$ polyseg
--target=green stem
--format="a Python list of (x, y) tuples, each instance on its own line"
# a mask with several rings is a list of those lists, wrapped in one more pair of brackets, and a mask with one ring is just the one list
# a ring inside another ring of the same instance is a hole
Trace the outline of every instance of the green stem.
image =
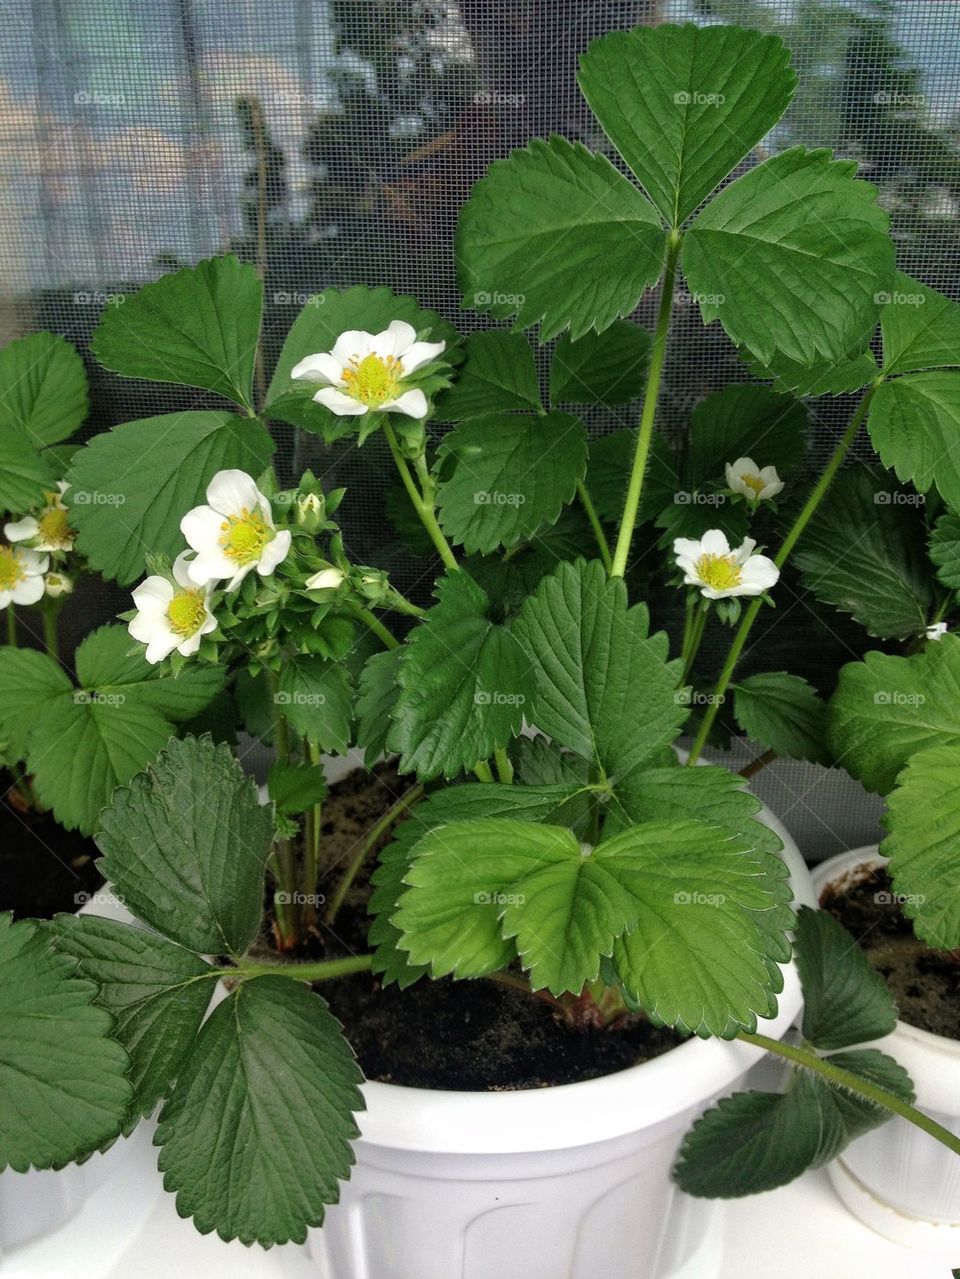
[(238, 978), (243, 980), (264, 976), (280, 976), (304, 982), (313, 982), (371, 970), (373, 954), (357, 956), (350, 956), (332, 960), (312, 962), (239, 963), (237, 967), (219, 968), (212, 970), (218, 976)]
[[(274, 870), (279, 889), (286, 900), (278, 900), (275, 896), (275, 914), (283, 943), (294, 944), (299, 938), (299, 913), (295, 899), (297, 888), (296, 865), (291, 840), (281, 839), (275, 843)], [(274, 712), (274, 735), (277, 758), (284, 763), (289, 762), (290, 752), (289, 728), (282, 710), (279, 691), (279, 679), (273, 671), (265, 671), (271, 689)]]
[(763, 1035), (740, 1031), (737, 1038), (780, 1056), (816, 1074), (839, 1086), (897, 1114), (929, 1135), (956, 1154), (960, 1155), (960, 1138), (895, 1094), (825, 1059), (808, 1049), (784, 1043)]
[(496, 748), (494, 756), (499, 781), (503, 784), (509, 785), (513, 783), (514, 777), (514, 769), (507, 752), (505, 748)]
[[(322, 803), (317, 802), (306, 813), (303, 879), (305, 896), (310, 899), (316, 894), (319, 869), (322, 815)], [(318, 745), (305, 738), (309, 762), (314, 766), (320, 766), (321, 754)], [(307, 910), (313, 921), (316, 917), (315, 905), (308, 900)]]
[(360, 605), (352, 604), (347, 607), (351, 614), (361, 621), (379, 638), (386, 648), (393, 649), (399, 647), (399, 641), (389, 630), (371, 611)]
[(480, 782), (493, 784), (495, 779), (487, 761), (478, 761), (473, 767), (473, 771)]
[[(782, 568), (823, 498), (851, 447), (867, 414), (872, 397), (882, 378), (878, 377), (865, 393), (851, 419), (849, 425), (803, 507), (787, 534), (774, 560), (777, 568)], [(695, 764), (702, 751), (753, 625), (763, 604), (762, 596), (753, 600), (744, 613), (715, 686), (713, 699), (706, 709), (687, 761), (689, 766)]]
[(680, 682), (681, 687), (688, 684), (692, 669), (704, 635), (709, 612), (709, 602), (693, 596), (693, 606), (688, 612), (681, 657), (683, 662), (683, 671)]
[(46, 599), (41, 606), (44, 645), (47, 652), (54, 660), (59, 660), (59, 649), (57, 623), (59, 611), (58, 602)]
[(399, 474), (412, 503), (446, 568), (455, 571), (460, 567), (436, 519), (433, 501), (425, 498), (418, 488), (388, 418), (383, 418), (383, 431)]
[(10, 603), (7, 609), (7, 642), (9, 646), (16, 647), (18, 642), (17, 637), (17, 631), (15, 609), (14, 605)]
[(613, 563), (608, 541), (590, 494), (583, 481), (577, 480), (577, 492), (594, 534), (602, 562), (609, 576), (612, 571)]
[(424, 790), (423, 784), (417, 784), (396, 802), (366, 833), (354, 856), (351, 860), (324, 915), (324, 921), (328, 924), (332, 924), (365, 860), (378, 841), (393, 824), (408, 808), (422, 797)]
[(680, 231), (671, 230), (668, 246), (666, 268), (653, 342), (636, 447), (625, 502), (610, 573), (611, 577), (623, 577), (626, 569), (640, 501), (647, 461), (652, 441), (657, 403), (664, 364), (677, 267), (682, 238)]

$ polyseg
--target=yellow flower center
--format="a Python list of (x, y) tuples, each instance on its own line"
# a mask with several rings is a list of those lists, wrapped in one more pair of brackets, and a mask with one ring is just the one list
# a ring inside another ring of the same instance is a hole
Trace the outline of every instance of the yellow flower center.
[(264, 548), (275, 536), (274, 530), (267, 525), (261, 514), (257, 511), (251, 512), (244, 506), (239, 515), (229, 515), (221, 525), (222, 535), (218, 541), (227, 556), (242, 566), (259, 560)]
[(194, 634), (204, 622), (206, 614), (205, 594), (202, 588), (179, 590), (174, 596), (167, 608), (166, 615), (172, 631), (179, 636), (187, 637)]
[(370, 407), (376, 407), (399, 396), (399, 383), (403, 373), (402, 361), (393, 355), (384, 357), (371, 352), (361, 360), (357, 355), (352, 356), (342, 372), (345, 393)]
[(0, 590), (12, 590), (17, 583), (25, 579), (26, 575), (23, 569), (22, 563), (15, 550), (9, 547), (0, 547)]
[(38, 519), (39, 538), (46, 544), (59, 549), (67, 549), (71, 546), (76, 533), (68, 524), (68, 512), (63, 506), (51, 505), (46, 508)]
[(742, 482), (750, 488), (758, 497), (762, 491), (766, 486), (766, 482), (758, 475), (747, 473), (743, 473), (740, 477)]
[(732, 555), (703, 554), (696, 562), (696, 572), (702, 583), (715, 590), (726, 590), (740, 585), (742, 578), (741, 568)]

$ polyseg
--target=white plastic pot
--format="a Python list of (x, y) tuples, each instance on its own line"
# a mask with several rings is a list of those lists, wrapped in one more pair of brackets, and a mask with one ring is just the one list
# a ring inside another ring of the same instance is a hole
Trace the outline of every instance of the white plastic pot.
[[(368, 1082), (363, 1087), (368, 1109), (358, 1117), (362, 1135), (356, 1146), (357, 1163), (336, 1207), (328, 1209), (324, 1228), (310, 1232), (307, 1248), (335, 1279), (599, 1279), (648, 1279), (670, 1276), (710, 1279), (720, 1261), (709, 1237), (686, 1230), (686, 1204), (669, 1179), (683, 1132), (715, 1095), (734, 1089), (759, 1056), (748, 1044), (695, 1039), (650, 1062), (594, 1080), (544, 1089), (496, 1093), (429, 1091)], [(792, 966), (787, 968), (778, 1017), (760, 1025), (765, 1033), (779, 1038), (789, 1028), (802, 1006), (799, 982)], [(768, 811), (762, 817), (782, 838), (797, 900), (813, 904), (809, 873), (789, 835)]]
[[(852, 1143), (829, 1167), (830, 1180), (841, 1199), (859, 1220), (880, 1234), (913, 1249), (933, 1254), (960, 1265), (960, 1159), (928, 1135), (901, 1118), (896, 1117)], [(960, 1043), (899, 1021), (893, 1033), (873, 1044), (896, 1059), (910, 1074), (916, 1093), (917, 1107), (960, 1136)], [(814, 869), (813, 882), (819, 900), (828, 887), (850, 886), (886, 861), (872, 845), (838, 855)]]

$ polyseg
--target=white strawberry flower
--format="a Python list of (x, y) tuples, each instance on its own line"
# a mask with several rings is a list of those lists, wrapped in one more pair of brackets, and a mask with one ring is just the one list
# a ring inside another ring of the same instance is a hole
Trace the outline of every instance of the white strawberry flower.
[(751, 457), (742, 457), (731, 463), (727, 463), (725, 468), (727, 484), (732, 491), (743, 495), (751, 502), (756, 503), (776, 497), (785, 487), (774, 466), (758, 467)]
[(362, 415), (372, 411), (392, 410), (414, 418), (424, 418), (429, 410), (423, 389), (404, 385), (409, 376), (440, 355), (445, 348), (445, 342), (431, 343), (417, 340), (416, 330), (404, 321), (394, 319), (384, 331), (374, 334), (358, 330), (348, 330), (338, 337), (331, 351), (307, 356), (294, 366), (291, 372), (292, 379), (323, 383), (313, 396), (313, 400), (341, 416)]
[(65, 481), (58, 481), (57, 490), (44, 493), (45, 503), (36, 515), (29, 515), (4, 525), (4, 534), (11, 543), (29, 543), (33, 549), (43, 552), (69, 551), (72, 547), (76, 532), (69, 526), (69, 513), (62, 500), (62, 496), (69, 487)]
[(207, 504), (193, 508), (181, 519), (180, 528), (188, 544), (197, 554), (186, 568), (191, 581), (198, 586), (228, 578), (225, 589), (232, 592), (254, 568), (262, 577), (271, 574), (288, 554), (291, 547), (291, 532), (275, 528), (269, 502), (249, 475), (239, 470), (221, 470), (214, 476), (206, 490)]
[(734, 596), (757, 596), (771, 588), (779, 579), (779, 570), (770, 558), (752, 553), (757, 542), (747, 537), (739, 548), (731, 549), (726, 536), (720, 529), (710, 529), (700, 539), (676, 538), (673, 547), (676, 564), (684, 573), (684, 583), (699, 587), (703, 596), (708, 599), (716, 600)]
[(336, 589), (343, 583), (345, 575), (342, 570), (334, 566), (330, 566), (315, 573), (304, 582), (305, 589), (312, 590), (327, 590)]
[(0, 546), (0, 609), (13, 605), (31, 605), (37, 603), (44, 595), (44, 576), (49, 566), (49, 556), (31, 548), (15, 546)]
[(188, 551), (177, 557), (172, 569), (173, 581), (162, 575), (150, 575), (131, 593), (138, 613), (128, 624), (128, 631), (133, 638), (146, 645), (145, 659), (151, 664), (159, 663), (175, 650), (184, 656), (190, 656), (198, 651), (203, 636), (214, 630), (218, 624), (208, 604), (213, 585), (199, 586), (189, 577)]

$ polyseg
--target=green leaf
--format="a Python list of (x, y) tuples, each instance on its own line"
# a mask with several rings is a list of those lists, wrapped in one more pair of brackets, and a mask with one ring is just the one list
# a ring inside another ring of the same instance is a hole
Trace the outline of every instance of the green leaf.
[(289, 978), (269, 976), (246, 982), (214, 1011), (201, 1030), (171, 1098), (164, 1104), (154, 1142), (161, 1147), (158, 1163), (167, 1191), (175, 1192), (179, 1215), (192, 1217), (200, 1233), (216, 1230), (220, 1238), (264, 1245), (304, 1241), (307, 1228), (322, 1224), (325, 1204), (338, 1201), (339, 1181), (347, 1177), (354, 1158), (350, 1143), (359, 1134), (352, 1112), (364, 1108), (359, 1086), (362, 1077), (339, 1026), (320, 997)]
[(428, 965), (410, 965), (405, 952), (399, 948), (400, 933), (391, 919), (405, 886), (404, 879), (411, 865), (414, 847), (430, 832), (452, 822), (482, 818), (509, 817), (526, 821), (567, 820), (575, 805), (586, 792), (580, 782), (555, 785), (536, 785), (464, 784), (436, 791), (415, 807), (397, 829), (394, 840), (380, 853), (380, 860), (370, 879), (374, 887), (368, 910), (375, 917), (369, 931), (369, 941), (377, 947), (372, 968), (381, 975), (385, 984), (393, 982), (404, 988), (428, 971)]
[(306, 381), (292, 381), (290, 374), (295, 365), (308, 355), (331, 351), (339, 335), (351, 329), (375, 333), (385, 330), (394, 319), (410, 323), (421, 337), (447, 342), (444, 359), (456, 359), (459, 336), (454, 328), (434, 312), (422, 309), (415, 298), (395, 294), (386, 287), (357, 286), (346, 290), (329, 289), (312, 297), (301, 311), (287, 335), (268, 389), (265, 416), (288, 422), (333, 440), (356, 430), (360, 422), (355, 417), (341, 418), (311, 398), (318, 387)]
[(12, 433), (29, 442), (30, 449), (61, 442), (73, 434), (86, 418), (88, 410), (87, 378), (82, 360), (73, 346), (62, 338), (51, 333), (41, 332), (10, 342), (0, 353), (0, 440)]
[(442, 577), (436, 591), (438, 601), (406, 642), (399, 672), (400, 694), (395, 705), (387, 747), (400, 755), (401, 772), (415, 771), (420, 780), (455, 776), (502, 748), (521, 730), (529, 682), (523, 651), (507, 628), (492, 623), (487, 616), (489, 602), (485, 593), (465, 571)]
[(0, 1046), (0, 1169), (57, 1168), (94, 1150), (118, 1134), (133, 1091), (126, 1077), (129, 1060), (123, 1048), (111, 1037), (112, 1021), (108, 1013), (92, 1004), (97, 987), (75, 975), (75, 962), (54, 952), (48, 932), (32, 919), (13, 923), (11, 913), (0, 914)]
[(345, 754), (350, 745), (352, 725), (352, 693), (349, 673), (344, 664), (313, 655), (304, 655), (287, 662), (281, 671), (277, 699), (284, 716), (297, 732), (307, 737), (325, 751), (337, 754)]
[(71, 487), (66, 497), (72, 525), (78, 530), (77, 548), (88, 560), (91, 567), (124, 585), (144, 573), (147, 552), (175, 557), (184, 548), (179, 522), (190, 508), (204, 503), (206, 487), (218, 470), (235, 468), (257, 477), (267, 466), (274, 446), (260, 423), (224, 412), (197, 411), (163, 415), (124, 424), (96, 437), (74, 456), (66, 478)]
[(391, 726), (391, 714), (399, 694), (398, 678), (403, 649), (397, 648), (376, 653), (366, 661), (358, 682), (356, 743), (365, 750), (365, 766), (370, 767), (386, 750), (387, 739)]
[(805, 453), (808, 422), (807, 411), (803, 404), (764, 387), (748, 384), (734, 384), (709, 396), (698, 404), (691, 415), (686, 481), (693, 490), (710, 482), (725, 484), (725, 466), (745, 456), (752, 458), (760, 467), (775, 465), (782, 479), (801, 462)]
[[(822, 1078), (801, 1070), (792, 1073), (791, 1086), (782, 1094), (752, 1091), (734, 1094), (706, 1112), (685, 1137), (673, 1177), (686, 1193), (707, 1198), (732, 1198), (767, 1191), (785, 1185), (809, 1169), (819, 1167), (833, 1159), (856, 1137), (890, 1119), (890, 1112), (825, 1082)], [(825, 1059), (911, 1101), (913, 1096), (908, 1076), (894, 1060), (874, 1049), (835, 1054)]]
[(960, 638), (948, 634), (908, 658), (873, 652), (867, 653), (863, 661), (846, 664), (841, 670), (838, 685), (829, 705), (828, 722), (832, 748), (844, 767), (870, 790), (886, 793), (893, 787), (898, 774), (913, 754), (928, 747), (960, 744)]
[[(628, 480), (636, 447), (637, 433), (635, 429), (624, 429), (591, 442), (586, 483), (595, 506), (602, 519), (612, 523), (618, 522), (622, 517)], [(673, 503), (676, 495), (681, 486), (677, 469), (677, 457), (667, 440), (656, 431), (652, 440), (638, 513), (638, 522), (650, 521), (663, 509)]]
[(938, 519), (931, 534), (929, 546), (929, 556), (937, 569), (937, 576), (942, 583), (954, 591), (960, 591), (960, 516), (948, 511)]
[(518, 773), (524, 785), (581, 784), (589, 782), (589, 766), (587, 761), (563, 749), (543, 736), (532, 737), (522, 736), (517, 742)]
[(893, 1031), (897, 1020), (897, 1009), (884, 981), (847, 930), (828, 913), (800, 906), (795, 941), (795, 955), (804, 995), (803, 1037), (819, 1049), (834, 1050), (881, 1038)]
[[(681, 667), (668, 659), (668, 644), (665, 634), (648, 635), (649, 619), (645, 605), (627, 606), (627, 591), (621, 579), (608, 580), (601, 563), (580, 561), (562, 565), (542, 583), (522, 609), (513, 630), (525, 650), (537, 682), (531, 720), (548, 736), (604, 769), (611, 776), (626, 774), (674, 739), (689, 711), (676, 694)], [(643, 707), (642, 715), (624, 714), (624, 707)]]
[(789, 52), (779, 37), (730, 25), (701, 27), (664, 25), (612, 33), (593, 42), (581, 59), (579, 85), (608, 137), (623, 156), (668, 224), (677, 228), (780, 119), (792, 99), (797, 79), (789, 64)]
[(885, 375), (939, 368), (960, 367), (960, 305), (900, 271), (895, 275), (892, 289), (884, 293), (880, 316), (883, 339), (883, 363)]
[(919, 511), (917, 495), (891, 488), (888, 477), (875, 477), (861, 467), (839, 476), (807, 529), (793, 558), (803, 574), (803, 587), (821, 600), (853, 616), (872, 636), (903, 638), (923, 633), (932, 600), (931, 575), (925, 557), (926, 526)]
[(37, 452), (26, 432), (18, 426), (0, 424), (0, 510), (14, 514), (19, 514), (42, 504), (44, 492), (55, 487), (56, 472), (50, 461), (44, 454)]
[(61, 666), (46, 654), (34, 650), (3, 647), (0, 651), (0, 738), (5, 744), (5, 754), (9, 759), (22, 760), (26, 758), (29, 735), (36, 718), (48, 703), (62, 697), (63, 693), (72, 694), (72, 684)]
[(786, 672), (764, 672), (746, 678), (734, 686), (734, 713), (738, 724), (746, 735), (781, 756), (807, 760), (829, 766), (832, 760), (826, 741), (827, 705), (804, 679)]
[(322, 803), (327, 794), (327, 785), (325, 772), (322, 766), (303, 763), (290, 763), (278, 760), (271, 766), (268, 776), (268, 794), (280, 813), (294, 815), (302, 813), (314, 805)]
[(255, 787), (228, 748), (203, 739), (172, 740), (155, 761), (115, 795), (110, 808), (104, 812), (97, 841), (103, 855), (98, 865), (128, 908), (157, 931), (199, 954), (242, 953), (254, 938), (260, 923), (266, 862), (273, 839), (271, 810), (259, 804)]
[(825, 361), (840, 361), (867, 345), (877, 322), (878, 292), (886, 287), (893, 270), (893, 247), (887, 232), (888, 215), (876, 205), (876, 188), (854, 178), (855, 164), (831, 160), (829, 151), (793, 147), (767, 160), (730, 185), (701, 212), (683, 239), (683, 268), (690, 291), (696, 296), (706, 325), (717, 319), (733, 342), (748, 349), (765, 366), (781, 355), (807, 365)]
[(874, 394), (868, 419), (868, 430), (873, 444), (885, 466), (894, 470), (900, 480), (911, 482), (924, 494), (934, 485), (949, 506), (960, 507), (960, 463), (955, 454), (957, 440), (960, 436), (960, 375), (950, 370), (924, 373), (911, 373), (880, 385)]
[(537, 416), (491, 414), (469, 420), (445, 434), (437, 453), (441, 479), (438, 493), (439, 519), (447, 536), (469, 553), (488, 553), (501, 546), (510, 547), (535, 535), (544, 525), (552, 525), (575, 494), (577, 481), (584, 477), (587, 460), (587, 433), (580, 419), (559, 411)]
[(248, 409), (253, 405), (253, 377), (262, 311), (262, 285), (254, 267), (230, 255), (205, 260), (166, 276), (125, 298), (124, 305), (107, 309), (90, 345), (101, 365), (125, 376), (186, 385), (213, 391)]
[(853, 355), (838, 362), (832, 361), (823, 364), (805, 365), (778, 354), (767, 366), (746, 355), (746, 363), (756, 377), (772, 380), (772, 388), (776, 393), (810, 397), (845, 394), (860, 389), (877, 377), (879, 371), (876, 359), (870, 350)]
[(61, 914), (53, 922), (56, 950), (79, 961), (78, 972), (98, 988), (97, 1003), (114, 1017), (114, 1035), (130, 1056), (130, 1080), (135, 1090), (129, 1116), (148, 1116), (174, 1083), (207, 1009), (215, 980), (208, 964), (199, 957), (153, 933), (109, 919)]
[(559, 340), (555, 349), (550, 370), (550, 403), (619, 405), (629, 402), (643, 392), (646, 382), (646, 374), (652, 338), (649, 332), (626, 320), (616, 320), (600, 334), (589, 332), (574, 343), (565, 333)]
[(438, 400), (436, 416), (440, 421), (457, 421), (485, 414), (524, 410), (540, 411), (542, 407), (535, 364), (530, 346), (526, 338), (518, 333), (495, 330), (473, 334), (466, 340), (465, 360), (451, 389)]
[(960, 944), (960, 809), (956, 782), (960, 753), (960, 741), (947, 745), (939, 745), (912, 754), (889, 797), (884, 822), (890, 832), (881, 845), (881, 853), (891, 858), (890, 869), (903, 912), (912, 920), (916, 934), (935, 948), (954, 951)]
[(615, 318), (631, 314), (643, 292), (658, 280), (663, 266), (666, 239), (655, 211), (646, 198), (603, 157), (556, 136), (549, 140), (533, 139), (528, 146), (493, 164), (475, 187), (462, 211), (457, 232), (457, 256), (465, 304), (503, 319), (515, 315), (521, 329), (539, 323), (543, 342), (569, 326), (574, 341), (592, 328), (602, 332)]
[(779, 897), (751, 856), (748, 841), (696, 820), (645, 822), (586, 851), (568, 828), (499, 819), (453, 822), (430, 833), (414, 847), (403, 896), (393, 920), (414, 963), (429, 963), (434, 976), (479, 977), (505, 965), (513, 958), (512, 939), (535, 988), (576, 994), (599, 973), (601, 958), (612, 955), (619, 979), (655, 1020), (705, 1034), (732, 1034), (740, 1024), (755, 1025), (757, 1012), (769, 1015), (773, 983), (766, 941), (751, 912), (776, 909)]
[(199, 714), (223, 687), (225, 672), (221, 666), (193, 664), (185, 667), (175, 676), (160, 676), (156, 666), (147, 663), (140, 646), (132, 642), (125, 626), (107, 624), (88, 634), (76, 652), (76, 665), (78, 680), (83, 688), (108, 696), (114, 693), (136, 698), (141, 705), (153, 707), (172, 723), (181, 723)]

